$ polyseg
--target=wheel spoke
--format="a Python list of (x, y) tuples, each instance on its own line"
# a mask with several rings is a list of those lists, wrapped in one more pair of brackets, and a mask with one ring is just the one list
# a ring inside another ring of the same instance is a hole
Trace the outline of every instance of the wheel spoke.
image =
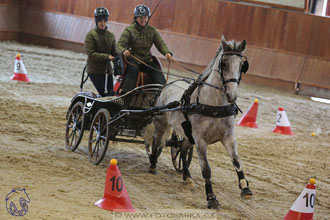
[(101, 116), (99, 114), (98, 119), (98, 131), (102, 130), (101, 129), (101, 125), (100, 120), (101, 122)]
[(79, 115), (79, 110), (78, 105), (75, 110), (75, 112), (76, 114), (74, 115)]
[(97, 131), (98, 133), (96, 126), (93, 126), (93, 130), (95, 131), (96, 137), (97, 135)]
[(179, 155), (180, 151), (176, 149), (177, 151), (173, 158), (175, 160), (176, 160), (178, 155)]
[(100, 130), (100, 135), (105, 133), (107, 129), (107, 126), (104, 126), (102, 130), (101, 132)]
[(72, 146), (75, 136), (74, 131), (71, 133), (73, 134), (71, 139), (70, 146)]
[(98, 143), (99, 142), (96, 142), (95, 146), (91, 155), (92, 158), (96, 150)]
[(74, 131), (75, 141), (75, 145), (77, 143), (79, 135), (79, 132), (77, 135), (77, 130)]
[(72, 120), (73, 123), (76, 119), (75, 115), (72, 111), (71, 117), (72, 116), (71, 120)]
[(95, 142), (96, 141), (98, 140), (96, 138), (94, 139), (93, 140), (89, 142), (91, 144)]
[(67, 138), (68, 142), (69, 140), (73, 134), (74, 131), (72, 130)]
[(75, 131), (79, 132), (78, 133), (79, 135), (81, 131), (82, 130), (76, 127)]
[(96, 154), (96, 158), (95, 158), (97, 161), (99, 150), (100, 142), (98, 139), (97, 144), (95, 148), (97, 148)]
[(77, 112), (77, 117), (78, 121), (82, 118), (82, 114), (80, 110), (78, 114)]

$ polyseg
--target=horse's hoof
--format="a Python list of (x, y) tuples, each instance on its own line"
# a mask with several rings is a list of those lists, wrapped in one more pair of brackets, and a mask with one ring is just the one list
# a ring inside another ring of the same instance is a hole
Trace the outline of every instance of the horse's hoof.
[(241, 198), (246, 199), (251, 199), (253, 194), (251, 190), (249, 188), (245, 188), (241, 190)]
[(207, 196), (207, 205), (209, 209), (217, 209), (217, 210), (221, 208), (220, 204), (216, 198), (215, 194), (213, 193), (208, 193)]
[(218, 210), (222, 207), (221, 206), (217, 199), (210, 199), (212, 200), (208, 200), (207, 205), (209, 209), (213, 209)]
[(157, 172), (156, 168), (152, 168), (150, 167), (149, 169), (149, 173), (154, 174), (158, 173)]

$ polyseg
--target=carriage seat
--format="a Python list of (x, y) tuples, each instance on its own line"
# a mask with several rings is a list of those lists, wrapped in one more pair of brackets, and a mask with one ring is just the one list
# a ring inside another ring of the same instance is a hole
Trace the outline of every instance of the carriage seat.
[[(118, 80), (119, 86), (115, 86), (115, 91), (117, 95), (121, 95), (122, 86), (127, 74), (127, 63), (123, 57), (122, 55), (117, 57), (116, 58), (114, 62), (114, 75), (117, 76), (119, 75), (119, 79)], [(139, 72), (136, 87), (142, 86), (147, 84), (151, 84), (153, 83), (148, 76), (149, 75), (143, 72)], [(153, 56), (152, 57), (153, 61), (159, 66), (162, 71), (162, 66), (160, 61), (157, 57)]]

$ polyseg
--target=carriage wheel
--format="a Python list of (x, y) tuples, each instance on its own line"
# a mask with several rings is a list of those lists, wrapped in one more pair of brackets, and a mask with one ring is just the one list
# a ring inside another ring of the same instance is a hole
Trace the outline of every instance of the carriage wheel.
[(110, 137), (110, 133), (109, 132), (110, 130), (108, 124), (110, 120), (110, 115), (108, 110), (104, 108), (101, 108), (96, 114), (93, 119), (89, 133), (89, 137), (88, 144), (89, 152), (88, 150), (90, 160), (94, 165), (98, 165), (103, 159), (105, 155), (107, 150)]
[(79, 100), (72, 108), (68, 116), (68, 119), (66, 124), (65, 139), (65, 145), (68, 150), (74, 151), (79, 145), (83, 136), (84, 130), (84, 122), (83, 103)]
[[(176, 135), (174, 134), (172, 134), (171, 145), (171, 157), (174, 168), (179, 172), (181, 172), (183, 171), (182, 150), (182, 141), (179, 141)], [(191, 146), (187, 151), (187, 155), (186, 159), (187, 167), (189, 168), (192, 159), (193, 151), (193, 146)]]

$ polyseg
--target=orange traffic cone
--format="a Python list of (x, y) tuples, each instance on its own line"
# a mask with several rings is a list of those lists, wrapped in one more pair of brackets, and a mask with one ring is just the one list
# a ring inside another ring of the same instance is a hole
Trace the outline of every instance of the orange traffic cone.
[(254, 128), (258, 128), (258, 125), (256, 124), (256, 120), (258, 109), (258, 99), (255, 99), (253, 104), (252, 104), (247, 112), (243, 116), (238, 123), (239, 126), (249, 127)]
[(291, 135), (295, 135), (294, 134), (291, 130), (290, 124), (288, 120), (287, 116), (283, 108), (279, 107), (278, 110), (276, 120), (276, 128), (272, 131), (279, 134)]
[(314, 178), (309, 179), (309, 183), (302, 192), (296, 200), (286, 215), (283, 220), (312, 220), (313, 218), (314, 207), (315, 201), (315, 193), (316, 189), (315, 182), (316, 182)]
[(104, 197), (95, 203), (95, 205), (103, 209), (104, 209), (117, 212), (135, 212), (135, 210), (132, 205), (123, 180), (121, 174), (117, 165), (117, 160), (113, 158), (110, 162), (110, 165), (107, 171), (105, 187)]
[(15, 64), (14, 69), (14, 74), (11, 78), (11, 80), (15, 80), (19, 81), (30, 82), (29, 78), (28, 78), (26, 70), (23, 62), (20, 57), (20, 56), (19, 52), (16, 56)]

